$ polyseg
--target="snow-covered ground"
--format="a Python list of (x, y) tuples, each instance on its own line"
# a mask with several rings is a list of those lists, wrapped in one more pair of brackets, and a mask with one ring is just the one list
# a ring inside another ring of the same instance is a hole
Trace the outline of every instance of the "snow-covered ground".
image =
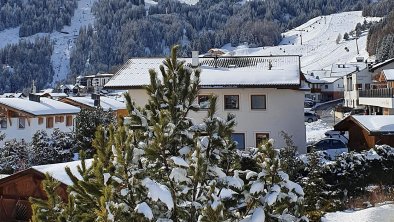
[(307, 144), (309, 144), (317, 141), (325, 137), (324, 133), (328, 131), (329, 130), (333, 130), (333, 127), (328, 124), (320, 119), (319, 120), (311, 123), (305, 123), (306, 125), (306, 136)]
[[(339, 34), (343, 37), (344, 33), (349, 32), (355, 29), (357, 23), (362, 23), (365, 21), (377, 21), (381, 18), (369, 18), (363, 17), (361, 11), (354, 11), (352, 12), (346, 12), (325, 16), (321, 16), (314, 18), (302, 25), (282, 34), (286, 37), (282, 41), (279, 46), (269, 47), (249, 48), (245, 45), (237, 47), (232, 47), (226, 44), (222, 49), (233, 55), (282, 55), (286, 54), (293, 55), (302, 55), (301, 60), (302, 71), (306, 72), (313, 70), (327, 69), (333, 64), (355, 61), (358, 56), (369, 57), (366, 51), (367, 33), (363, 33), (361, 37), (357, 40), (360, 52), (357, 56), (356, 39), (352, 39), (348, 41), (344, 41), (341, 37), (341, 42), (337, 45), (336, 40)], [(301, 43), (301, 33), (302, 35), (302, 46)], [(345, 50), (346, 47), (349, 51)]]
[(3, 48), (5, 45), (18, 43), (22, 39), (29, 41), (33, 41), (37, 36), (42, 36), (49, 35), (51, 39), (54, 43), (54, 51), (51, 59), (54, 68), (55, 74), (53, 79), (53, 83), (56, 83), (57, 81), (65, 79), (70, 70), (69, 64), (70, 56), (70, 52), (72, 48), (75, 44), (75, 40), (79, 34), (79, 30), (82, 26), (86, 26), (89, 24), (93, 24), (94, 20), (94, 16), (91, 12), (91, 8), (94, 2), (98, 0), (79, 0), (78, 3), (78, 8), (75, 10), (74, 15), (71, 20), (70, 26), (65, 26), (61, 32), (56, 31), (52, 33), (39, 33), (28, 37), (20, 38), (19, 35), (19, 27), (0, 31), (0, 48)]
[(394, 222), (394, 204), (388, 204), (390, 205), (385, 205), (377, 207), (374, 207), (362, 210), (357, 211), (341, 212), (329, 213), (324, 216), (321, 221), (324, 222)]

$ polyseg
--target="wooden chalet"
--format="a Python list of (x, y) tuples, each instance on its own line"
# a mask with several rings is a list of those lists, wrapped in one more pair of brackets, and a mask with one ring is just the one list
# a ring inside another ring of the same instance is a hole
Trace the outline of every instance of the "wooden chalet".
[[(30, 221), (32, 214), (31, 203), (30, 205), (29, 198), (31, 197), (43, 199), (47, 199), (41, 183), (45, 178), (45, 174), (33, 168), (31, 168), (26, 170), (19, 172), (4, 178), (0, 180), (0, 221), (3, 222), (26, 221)], [(61, 183), (57, 190), (58, 195), (62, 198), (63, 201), (67, 201), (67, 184)]]
[(341, 131), (349, 131), (349, 139), (348, 146), (350, 150), (360, 151), (370, 149), (377, 145), (384, 145), (394, 146), (394, 115), (362, 115), (364, 116), (352, 115), (354, 116), (349, 116), (338, 123), (334, 126), (334, 130)]

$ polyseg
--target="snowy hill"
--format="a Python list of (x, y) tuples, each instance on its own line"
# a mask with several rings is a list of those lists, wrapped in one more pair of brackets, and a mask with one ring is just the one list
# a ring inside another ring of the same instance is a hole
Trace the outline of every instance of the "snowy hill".
[[(340, 33), (342, 37), (345, 32), (349, 32), (355, 29), (357, 23), (362, 23), (365, 21), (376, 21), (381, 18), (364, 18), (361, 11), (339, 13), (326, 16), (320, 16), (313, 19), (298, 27), (287, 32), (283, 33), (284, 38), (279, 46), (254, 48), (248, 48), (247, 46), (231, 47), (227, 45), (222, 48), (232, 55), (277, 55), (290, 54), (294, 55), (301, 54), (302, 71), (306, 72), (312, 70), (316, 70), (328, 68), (331, 64), (355, 61), (356, 57), (361, 56), (367, 58), (369, 54), (365, 51), (367, 39), (367, 35), (366, 31), (358, 40), (358, 44), (360, 52), (357, 56), (356, 40), (352, 38), (346, 42), (341, 38), (339, 45), (335, 42)], [(300, 34), (302, 34), (302, 46), (301, 41)]]
[(49, 35), (51, 39), (54, 43), (54, 51), (51, 59), (55, 74), (53, 79), (53, 83), (65, 79), (70, 70), (69, 64), (70, 56), (70, 51), (74, 46), (74, 42), (78, 35), (80, 28), (89, 24), (93, 24), (94, 20), (94, 16), (91, 12), (91, 8), (93, 4), (96, 0), (79, 0), (78, 3), (78, 7), (75, 11), (73, 17), (72, 17), (70, 26), (65, 26), (61, 32), (55, 31), (51, 33), (39, 33), (28, 37), (20, 38), (19, 35), (19, 27), (0, 31), (0, 48), (3, 48), (5, 45), (18, 43), (21, 39), (32, 41), (38, 36), (42, 36)]

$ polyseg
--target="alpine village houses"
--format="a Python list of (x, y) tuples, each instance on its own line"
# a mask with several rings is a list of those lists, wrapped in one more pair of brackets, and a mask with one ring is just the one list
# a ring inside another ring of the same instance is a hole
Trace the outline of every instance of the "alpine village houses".
[(80, 108), (58, 101), (36, 95), (30, 94), (29, 99), (13, 98), (0, 98), (0, 132), (5, 135), (5, 139), (0, 142), (0, 146), (6, 141), (10, 139), (24, 140), (26, 142), (31, 142), (33, 135), (39, 130), (45, 130), (48, 134), (52, 133), (53, 129), (57, 128), (64, 132), (69, 132), (74, 131), (76, 115), (80, 112)]
[[(200, 94), (195, 102), (200, 104), (201, 111), (190, 113), (190, 117), (198, 123), (206, 117), (207, 113), (205, 107), (209, 106), (208, 101), (208, 95), (217, 95), (217, 115), (225, 117), (229, 112), (235, 114), (237, 123), (232, 138), (238, 143), (237, 148), (241, 150), (259, 145), (264, 139), (274, 138), (276, 147), (283, 147), (285, 143), (282, 132), (286, 133), (291, 136), (294, 143), (298, 148), (300, 153), (306, 153), (305, 139), (304, 108), (304, 88), (301, 82), (302, 76), (300, 69), (300, 57), (295, 55), (281, 56), (222, 56), (200, 57), (194, 50), (192, 58), (179, 58), (190, 68), (201, 68), (200, 85)], [(111, 79), (105, 86), (106, 89), (126, 89), (137, 105), (142, 107), (148, 102), (148, 96), (144, 87), (150, 83), (149, 69), (157, 70), (165, 58), (135, 58), (129, 60)]]

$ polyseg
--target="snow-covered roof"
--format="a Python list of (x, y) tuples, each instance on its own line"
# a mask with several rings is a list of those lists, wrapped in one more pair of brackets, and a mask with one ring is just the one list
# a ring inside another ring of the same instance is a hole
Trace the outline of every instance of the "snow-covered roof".
[(65, 93), (58, 93), (48, 92), (50, 93), (46, 92), (41, 92), (43, 93), (37, 93), (34, 95), (45, 96), (43, 95), (48, 95), (52, 97), (67, 97), (69, 96)]
[[(34, 166), (32, 168), (40, 172), (45, 174), (46, 173), (50, 174), (53, 178), (67, 185), (72, 185), (73, 183), (69, 177), (68, 176), (65, 170), (65, 167), (69, 167), (71, 171), (78, 179), (82, 179), (82, 178), (78, 171), (78, 166), (81, 166), (81, 161), (74, 161), (70, 162), (44, 165)], [(89, 159), (85, 160), (86, 167), (90, 167), (92, 165), (93, 159)]]
[(326, 82), (324, 83), (333, 83), (341, 79), (343, 77), (327, 77), (323, 78), (321, 80)]
[(45, 115), (68, 114), (75, 114), (80, 112), (80, 108), (61, 102), (52, 99), (46, 98), (40, 98), (40, 102), (31, 101), (27, 99), (15, 98), (0, 98), (0, 106), (2, 105), (31, 114), (35, 116)]
[[(210, 57), (199, 58), (199, 68), (201, 69), (200, 84), (201, 87), (244, 86), (271, 86), (275, 87), (284, 86), (292, 86), (296, 87), (300, 85), (300, 71), (299, 56), (266, 56), (254, 57), (243, 56), (239, 57), (220, 57), (217, 59)], [(153, 69), (159, 72), (159, 66), (163, 64), (164, 58), (141, 58), (137, 59), (130, 59), (111, 79), (105, 86), (108, 88), (121, 88), (140, 87), (150, 84), (149, 70)], [(192, 58), (182, 58), (178, 60), (185, 61), (186, 66), (191, 66)], [(269, 70), (270, 63), (273, 67)]]
[(115, 74), (104, 73), (102, 74), (103, 73), (98, 73), (97, 75), (93, 75), (83, 76), (86, 78), (102, 78), (107, 77), (111, 77)]
[(383, 70), (383, 71), (386, 81), (394, 81), (394, 69), (386, 69), (388, 70)]
[(371, 68), (370, 70), (373, 71), (383, 66), (392, 62), (394, 62), (394, 58), (389, 58), (391, 59), (388, 59), (380, 63), (374, 64)]
[(348, 118), (352, 118), (361, 125), (367, 130), (371, 133), (383, 133), (390, 134), (394, 133), (394, 115), (353, 115), (346, 118), (337, 124), (338, 125), (339, 125), (343, 122), (348, 120)]
[[(100, 106), (106, 111), (108, 111), (110, 109), (115, 111), (121, 109), (126, 109), (126, 104), (123, 102), (116, 100), (115, 99), (102, 96), (100, 98)], [(78, 103), (91, 107), (95, 107), (94, 104), (94, 100), (90, 97), (67, 97), (67, 99), (71, 100)]]

